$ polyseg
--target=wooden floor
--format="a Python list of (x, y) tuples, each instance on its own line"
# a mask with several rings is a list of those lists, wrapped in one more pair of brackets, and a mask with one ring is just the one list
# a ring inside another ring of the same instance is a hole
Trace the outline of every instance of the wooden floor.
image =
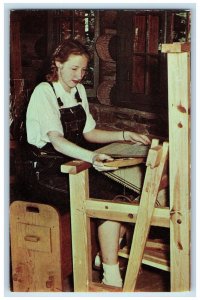
[(170, 290), (170, 279), (169, 272), (164, 271), (156, 269), (151, 267), (145, 266), (143, 266), (140, 273), (137, 284), (136, 285), (136, 292), (169, 292)]
[[(170, 283), (169, 272), (164, 271), (156, 269), (151, 267), (145, 266), (143, 265), (141, 268), (137, 283), (135, 292), (170, 292)], [(73, 279), (71, 275), (66, 281), (66, 288), (65, 292), (73, 292)], [(97, 282), (101, 282), (101, 272), (93, 270), (93, 281)]]

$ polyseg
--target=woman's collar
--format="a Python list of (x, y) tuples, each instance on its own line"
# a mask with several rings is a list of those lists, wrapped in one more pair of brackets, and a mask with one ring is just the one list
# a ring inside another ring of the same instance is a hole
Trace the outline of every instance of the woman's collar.
[(71, 88), (71, 91), (70, 92), (66, 92), (65, 90), (60, 82), (61, 81), (56, 81), (58, 82), (54, 82), (54, 86), (60, 97), (63, 95), (63, 96), (67, 94), (66, 93), (72, 96), (74, 96), (77, 90), (76, 91), (76, 87)]

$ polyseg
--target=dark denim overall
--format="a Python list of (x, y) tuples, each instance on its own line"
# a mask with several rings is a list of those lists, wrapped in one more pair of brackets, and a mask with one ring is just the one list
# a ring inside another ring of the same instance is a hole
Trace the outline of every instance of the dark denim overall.
[[(60, 98), (56, 96), (59, 108), (60, 114), (60, 118), (62, 125), (64, 134), (64, 138), (65, 138), (70, 141), (77, 145), (82, 146), (84, 146), (85, 142), (83, 135), (83, 130), (85, 126), (86, 120), (86, 114), (81, 104), (68, 108), (62, 108), (63, 104)], [(61, 156), (65, 158), (66, 161), (68, 158), (67, 156), (63, 156), (54, 149), (51, 143), (47, 143), (42, 149), (41, 147), (41, 152), (54, 153), (55, 153), (55, 156)], [(75, 98), (79, 104), (82, 102), (79, 93), (77, 89), (75, 96)], [(52, 83), (49, 83), (52, 87), (55, 94), (56, 95), (56, 93)]]
[[(32, 157), (34, 169), (35, 178), (34, 183), (35, 181), (33, 193), (35, 198), (39, 197), (43, 201), (48, 201), (53, 198), (57, 201), (61, 200), (66, 202), (66, 198), (69, 198), (69, 188), (67, 175), (61, 173), (60, 168), (61, 164), (66, 162), (72, 160), (73, 158), (63, 155), (55, 150), (51, 143), (47, 143), (45, 146), (40, 149), (31, 146)], [(60, 117), (63, 128), (64, 136), (66, 139), (78, 145), (83, 147), (85, 146), (85, 142), (83, 134), (83, 130), (85, 126), (86, 120), (86, 114), (81, 104), (68, 108), (62, 108), (63, 104), (60, 98), (56, 94), (53, 84), (50, 83), (54, 91), (58, 104), (60, 113)], [(78, 91), (77, 89), (75, 96), (75, 98), (79, 104), (82, 102)]]
[[(32, 158), (34, 167), (33, 176), (35, 178), (31, 192), (34, 198), (34, 202), (37, 198), (40, 202), (45, 202), (53, 204), (62, 208), (63, 209), (69, 208), (69, 176), (61, 173), (60, 168), (61, 164), (62, 164), (73, 159), (56, 151), (53, 147), (51, 143), (48, 143), (40, 149), (36, 147), (32, 147)], [(62, 108), (63, 103), (62, 103), (61, 99), (56, 97), (60, 108), (61, 121), (63, 128), (65, 138), (70, 141), (80, 146), (93, 151), (101, 146), (98, 144), (91, 145), (84, 140), (83, 131), (86, 120), (86, 114), (81, 104), (70, 108)], [(117, 185), (113, 181), (91, 167), (89, 174), (90, 188), (90, 195), (93, 197), (108, 199), (108, 190), (111, 198), (118, 193), (122, 193), (122, 187)], [(82, 102), (77, 89), (75, 96), (78, 103)], [(51, 85), (56, 96), (52, 83)], [(98, 189), (97, 186), (97, 181), (98, 183)]]

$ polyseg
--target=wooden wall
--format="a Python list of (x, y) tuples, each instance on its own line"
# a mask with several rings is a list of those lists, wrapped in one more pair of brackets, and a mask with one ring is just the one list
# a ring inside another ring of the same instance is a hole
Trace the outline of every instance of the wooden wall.
[[(100, 17), (100, 33), (96, 43), (96, 50), (99, 57), (99, 84), (97, 90), (97, 101), (89, 105), (97, 123), (98, 128), (132, 130), (144, 134), (162, 137), (168, 137), (168, 121), (166, 101), (167, 93), (165, 96), (165, 104), (160, 106), (158, 110), (152, 111), (146, 109), (142, 106), (142, 102), (134, 108), (134, 104), (129, 105), (121, 103), (121, 105), (116, 105), (114, 90), (116, 86), (116, 84), (120, 85), (121, 81), (123, 86), (123, 73), (122, 75), (122, 79), (119, 79), (117, 84), (117, 77), (119, 77), (117, 72), (125, 68), (123, 62), (120, 66), (117, 61), (117, 37), (118, 39), (120, 29), (118, 13), (116, 10), (100, 11), (99, 19)], [(144, 78), (144, 73), (137, 77), (136, 85), (140, 87), (143, 83), (139, 82), (142, 75)], [(127, 96), (124, 90), (124, 98)], [(131, 61), (130, 56), (127, 60)], [(131, 40), (128, 41), (131, 45)]]
[[(152, 72), (150, 77), (148, 71), (153, 69), (149, 67), (140, 69), (140, 75), (135, 67), (131, 68), (130, 80), (123, 79), (123, 69), (129, 67), (129, 59), (123, 57), (121, 65), (118, 62), (119, 57), (123, 51), (119, 50), (116, 41), (119, 34), (123, 35), (122, 25), (119, 24), (119, 12), (116, 10), (99, 10), (99, 22), (98, 29), (99, 35), (96, 40), (95, 48), (99, 61), (99, 68), (95, 68), (94, 71), (99, 79), (96, 91), (96, 97), (89, 98), (91, 112), (96, 120), (98, 128), (134, 130), (138, 132), (160, 137), (168, 138), (168, 126), (167, 89), (163, 89), (162, 93), (157, 95), (151, 93), (153, 88), (149, 85), (144, 89), (144, 83), (141, 78), (148, 77), (147, 83), (153, 81), (148, 79), (162, 74), (161, 86), (166, 86), (167, 82), (166, 77), (166, 68), (159, 73)], [(57, 43), (66, 30), (66, 22), (61, 20), (68, 13), (58, 11), (52, 12), (42, 10), (38, 11), (30, 10), (14, 11), (10, 14), (11, 52), (11, 117), (15, 119), (11, 132), (14, 138), (18, 138), (18, 125), (24, 112), (24, 108), (35, 85), (42, 80), (47, 61), (48, 55), (53, 45)], [(183, 38), (181, 34), (186, 31), (188, 38), (190, 30), (188, 26), (181, 28), (177, 24), (182, 24), (173, 12), (168, 13), (167, 18), (165, 10), (161, 13), (169, 25), (166, 29), (165, 36), (168, 42), (173, 42), (175, 37), (178, 41)], [(155, 59), (155, 55), (158, 55), (159, 39), (163, 42), (157, 29), (158, 29), (158, 20), (163, 28), (163, 22), (156, 14), (147, 18), (149, 24), (150, 35), (155, 37), (156, 44), (152, 45), (152, 37), (148, 48), (150, 52), (155, 52), (153, 58), (149, 59), (151, 66)], [(142, 16), (133, 18), (134, 26), (144, 30), (144, 17)], [(119, 93), (126, 93), (126, 87), (123, 91), (123, 87), (130, 81), (131, 93), (124, 95), (120, 101), (116, 100)], [(137, 29), (131, 41), (127, 40), (128, 49), (130, 43), (133, 43), (133, 48), (139, 50), (141, 46), (135, 46), (137, 41), (136, 37)], [(120, 18), (123, 20), (125, 30), (126, 30), (127, 20), (122, 14)], [(140, 37), (140, 45), (145, 41)], [(131, 12), (128, 12), (129, 18), (132, 18)], [(136, 55), (144, 55), (139, 52)], [(157, 80), (154, 79), (154, 86)], [(134, 66), (136, 60), (133, 59)], [(119, 89), (115, 89), (116, 85)]]

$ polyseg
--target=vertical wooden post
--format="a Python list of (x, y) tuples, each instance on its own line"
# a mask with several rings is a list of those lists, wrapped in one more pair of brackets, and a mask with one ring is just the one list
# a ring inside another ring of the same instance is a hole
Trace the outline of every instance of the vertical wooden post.
[(156, 200), (163, 172), (168, 155), (168, 144), (169, 143), (165, 142), (162, 147), (158, 145), (159, 141), (157, 140), (153, 140), (152, 145), (153, 147), (150, 148), (148, 156), (146, 163), (147, 168), (144, 181), (140, 202), (138, 209), (138, 213), (135, 225), (132, 243), (130, 252), (128, 265), (123, 289), (123, 292), (129, 292), (134, 291), (139, 271), (144, 253), (145, 246), (148, 236)]
[(190, 123), (190, 56), (189, 52), (179, 53), (168, 53), (168, 83), (169, 127), (169, 135), (170, 189), (170, 245), (171, 291), (189, 291), (190, 287)]
[(88, 199), (88, 170), (79, 173), (75, 175), (70, 175), (70, 199), (71, 217), (72, 239), (73, 261), (74, 283), (74, 291), (79, 292), (88, 291), (88, 282), (91, 278), (91, 258), (90, 231), (90, 224), (89, 219), (86, 215), (86, 212), (84, 208), (86, 199)]

